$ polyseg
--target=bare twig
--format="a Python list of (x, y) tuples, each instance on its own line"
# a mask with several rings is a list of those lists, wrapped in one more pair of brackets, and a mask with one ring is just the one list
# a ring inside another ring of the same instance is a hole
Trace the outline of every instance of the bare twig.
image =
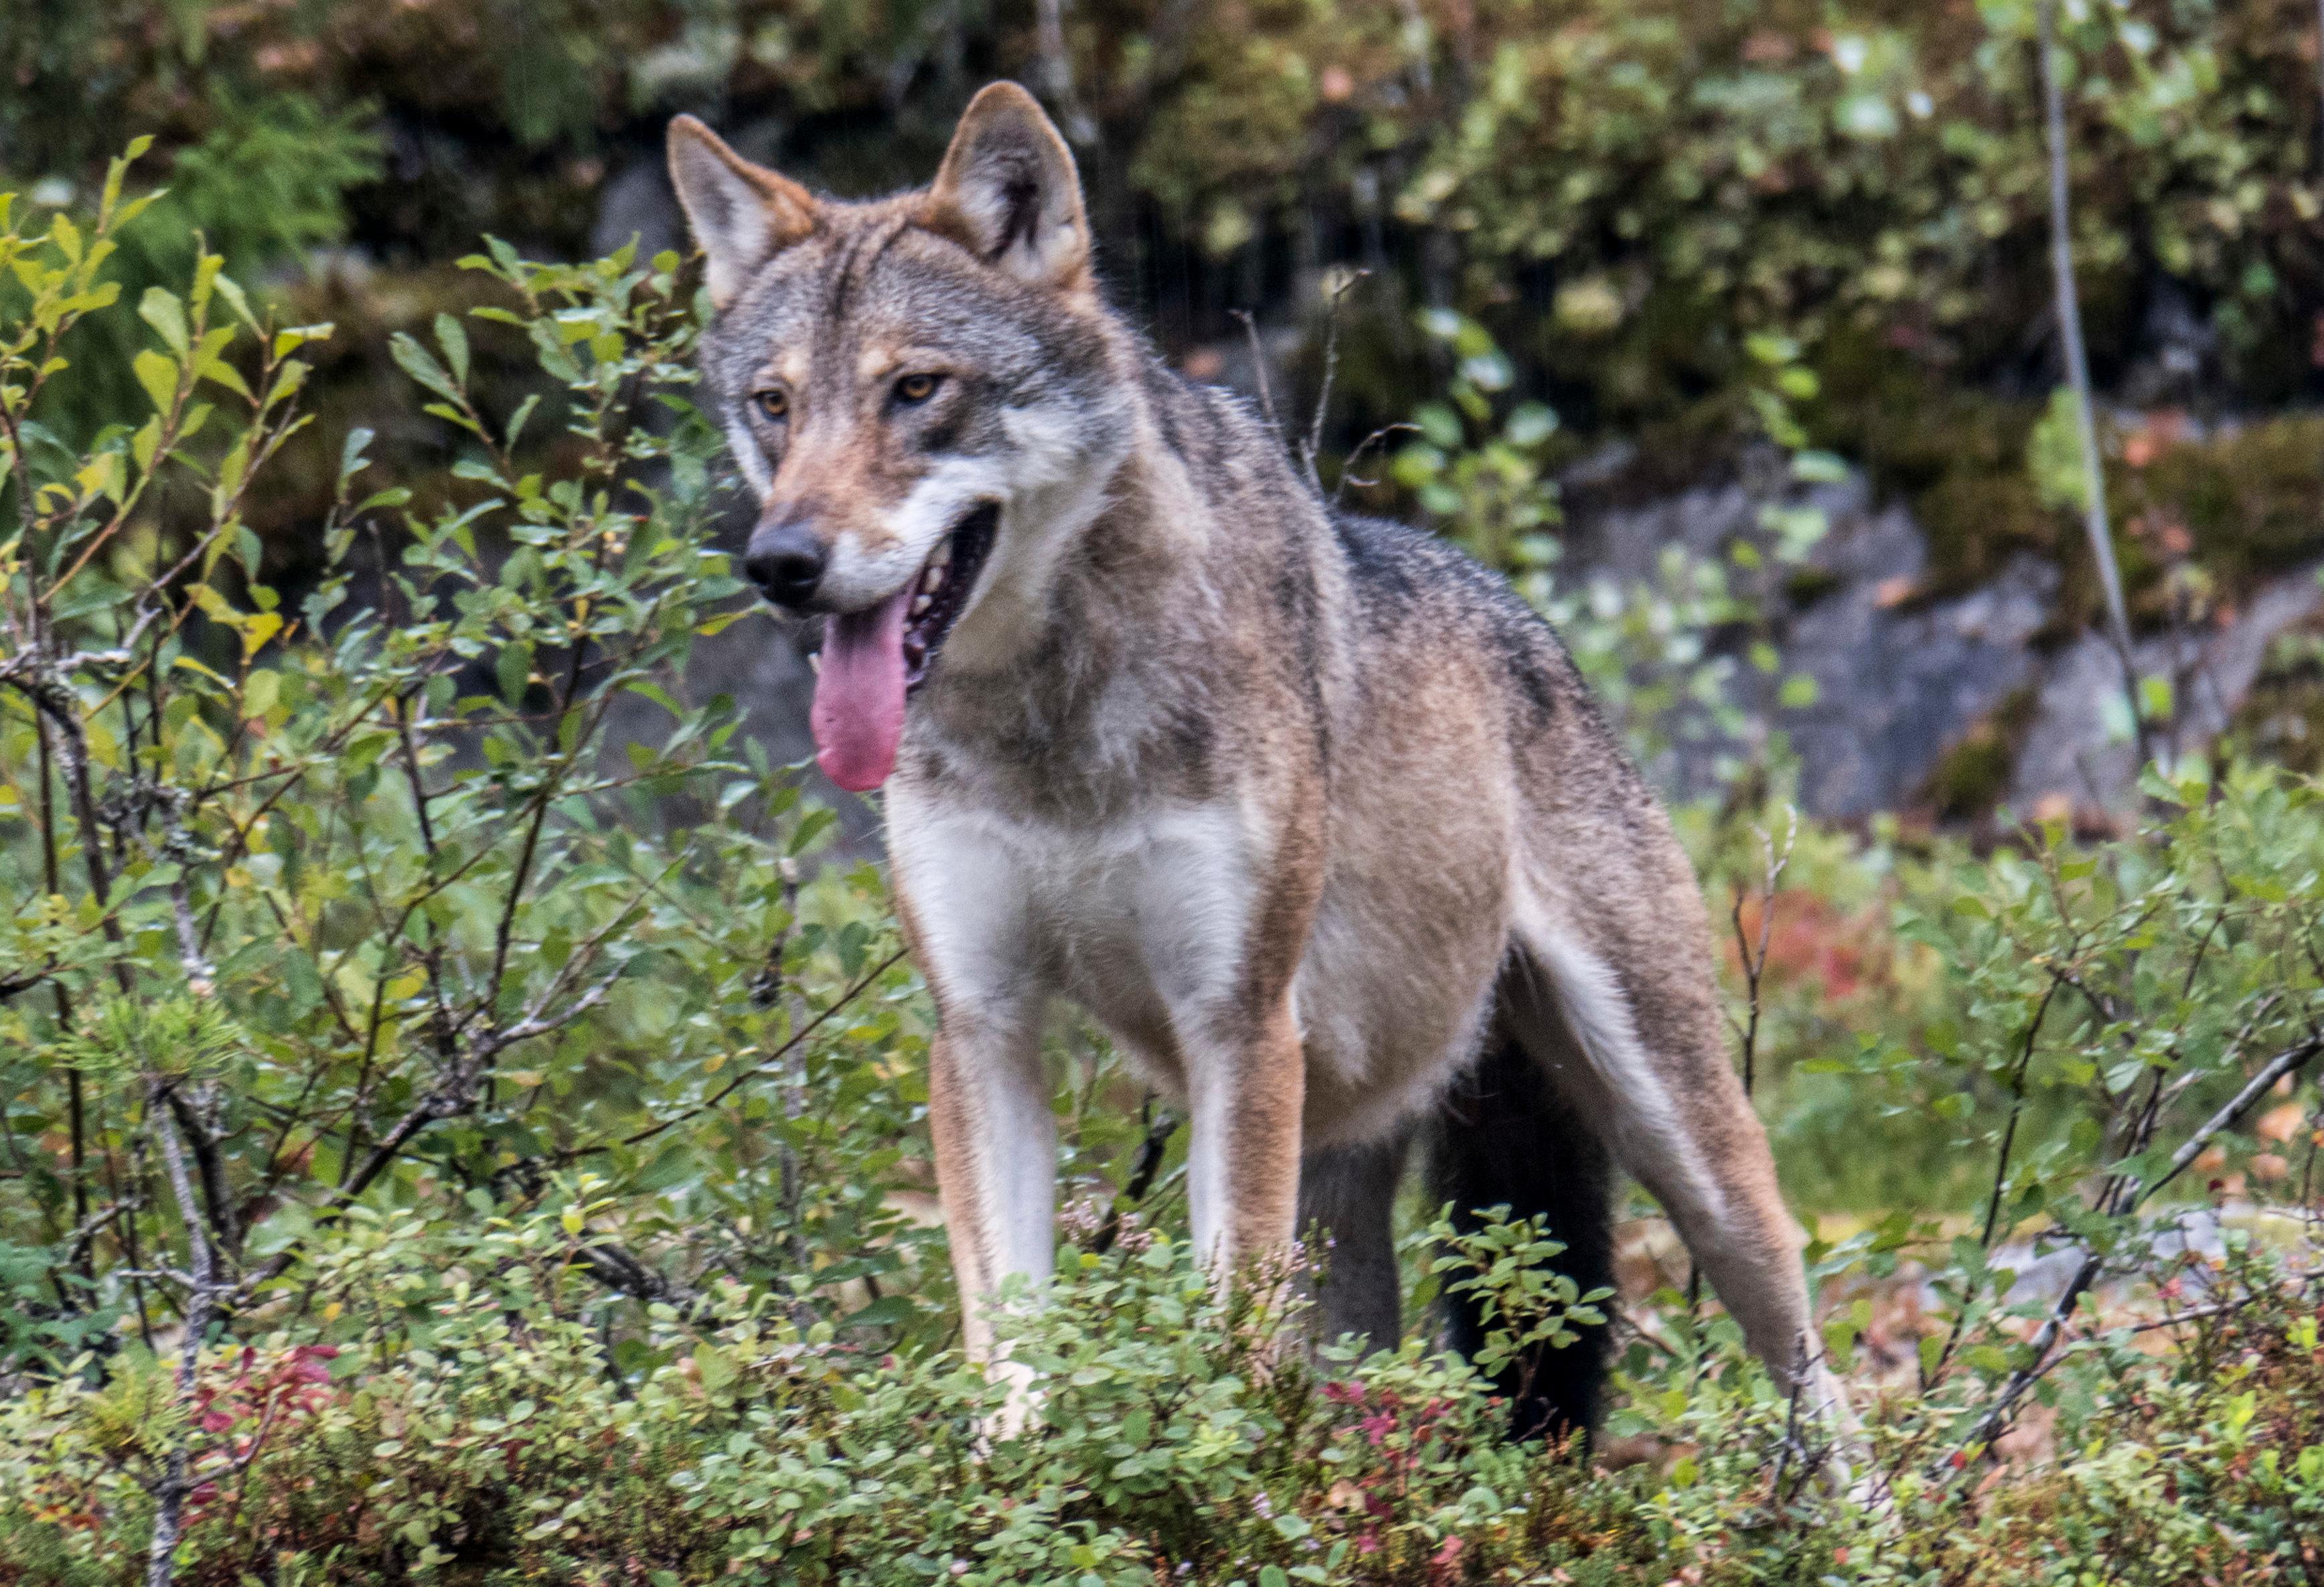
[(2131, 1204), (2131, 1211), (2174, 1180), (2200, 1154), (2211, 1139), (2230, 1126), (2280, 1079), (2298, 1073), (2324, 1048), (2324, 1038), (2311, 1036), (2308, 1040), (2282, 1050), (2261, 1068), (2231, 1100), (2218, 1110), (2174, 1154), (2165, 1172), (2140, 1190)]
[(1805, 1464), (1810, 1456), (1799, 1435), (1800, 1407), (1810, 1377), (1811, 1363), (1805, 1333), (1796, 1338), (1785, 1428), (1771, 1478), (1769, 1504), (1781, 1503), (1784, 1479), (1795, 1451)]
[[(2175, 1151), (2166, 1171), (2124, 1198), (2118, 1212), (2130, 1213), (2173, 1180), (2218, 1134), (2230, 1127), (2282, 1077), (2296, 1074), (2324, 1049), (2324, 1036), (2313, 1036), (2278, 1053)], [(1989, 1448), (2018, 1399), (2049, 1369), (2051, 1352), (2085, 1293), (2102, 1272), (2106, 1261), (2098, 1250), (2089, 1250), (2032, 1342), (2029, 1362), (2012, 1375), (1963, 1445)]]
[(2081, 328), (2071, 241), (2067, 137), (2056, 37), (2056, 0), (2040, 0), (2038, 10), (2040, 69), (2044, 99), (2056, 309), (2067, 376), (2074, 396), (2085, 484), (2085, 526), (2104, 592), (2110, 641), (2116, 653), (2142, 762), (2152, 759), (2150, 734), (2142, 707), (2121, 581), (2112, 541), (2095, 420), (2094, 402)]
[(1730, 916), (1747, 988), (1747, 1017), (1740, 1029), (1744, 1090), (1748, 1098), (1754, 1092), (1757, 1041), (1761, 1021), (1763, 977), (1771, 948), (1775, 907), (1781, 878), (1789, 863), (1796, 842), (1799, 823), (1795, 808), (1786, 806), (1787, 831), (1780, 853), (1766, 830), (1758, 831), (1764, 857), (1760, 914), (1756, 946), (1746, 932), (1743, 916), (1745, 895), (1740, 887), (1736, 888)]
[(1300, 456), (1312, 484), (1319, 496), (1323, 494), (1319, 471), (1320, 450), (1339, 356), (1339, 318), (1342, 302), (1347, 293), (1370, 274), (1370, 271), (1359, 270), (1342, 274), (1330, 288), (1327, 298), (1323, 368), (1318, 393)]
[(68, 1243), (67, 1265), (78, 1265), (82, 1262), (97, 1235), (115, 1220), (141, 1210), (144, 1204), (142, 1198), (133, 1197), (126, 1201), (112, 1204), (83, 1219), (74, 1231)]
[(1100, 1255), (1109, 1251), (1120, 1238), (1125, 1211), (1141, 1204), (1152, 1187), (1153, 1182), (1166, 1154), (1168, 1142), (1179, 1127), (1180, 1120), (1169, 1111), (1153, 1114), (1150, 1097), (1147, 1100), (1148, 1127), (1136, 1164), (1120, 1196), (1092, 1239), (1090, 1249)]
[[(209, 1230), (195, 1197), (170, 1106), (165, 1105), (174, 1088), (158, 1077), (148, 1084), (148, 1110), (188, 1240), (189, 1269), (182, 1278), (188, 1293), (181, 1352), (175, 1380), (180, 1403), (191, 1402), (198, 1377), (200, 1353), (220, 1293)], [(174, 1573), (174, 1553), (181, 1532), (183, 1503), (189, 1490), (188, 1433), (176, 1434), (159, 1477), (150, 1485), (156, 1509), (147, 1558), (147, 1587), (169, 1587)]]
[(1272, 396), (1268, 373), (1267, 355), (1252, 313), (1245, 309), (1233, 309), (1229, 312), (1244, 325), (1252, 359), (1254, 376), (1263, 416), (1269, 428), (1281, 437), (1282, 428)]
[(1043, 69), (1043, 88), (1060, 111), (1065, 134), (1074, 145), (1085, 149), (1094, 145), (1097, 136), (1096, 125), (1080, 101), (1075, 89), (1070, 55), (1064, 32), (1064, 0), (1036, 0), (1037, 41)]
[(1343, 461), (1340, 477), (1331, 503), (1335, 508), (1342, 502), (1348, 485), (1353, 484), (1361, 488), (1369, 488), (1379, 483), (1378, 479), (1367, 479), (1353, 475), (1355, 465), (1368, 451), (1398, 433), (1420, 433), (1418, 425), (1399, 420), (1375, 429), (1356, 446)]

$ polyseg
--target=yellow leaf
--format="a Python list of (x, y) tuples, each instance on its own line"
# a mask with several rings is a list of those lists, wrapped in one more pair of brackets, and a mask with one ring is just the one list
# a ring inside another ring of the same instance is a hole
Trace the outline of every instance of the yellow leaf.
[(243, 621), (241, 635), (245, 657), (253, 655), (282, 628), (283, 620), (278, 614), (261, 612), (248, 614)]
[(158, 411), (167, 414), (175, 403), (179, 381), (179, 366), (175, 362), (160, 353), (148, 349), (138, 353), (133, 360), (133, 372)]

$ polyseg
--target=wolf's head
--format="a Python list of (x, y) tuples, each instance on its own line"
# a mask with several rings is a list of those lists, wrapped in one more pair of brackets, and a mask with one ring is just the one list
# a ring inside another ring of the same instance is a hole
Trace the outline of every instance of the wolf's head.
[(812, 715), (823, 768), (844, 788), (875, 788), (893, 768), (908, 693), (926, 678), (948, 641), (960, 665), (1002, 642), (1010, 613), (1037, 599), (1062, 539), (1088, 513), (1125, 441), (1120, 383), (1110, 368), (1108, 319), (1091, 272), (1089, 232), (1073, 157), (1047, 116), (1024, 88), (1000, 82), (982, 90), (966, 110), (935, 180), (928, 189), (868, 203), (835, 202), (741, 158), (698, 121), (681, 115), (669, 129), (670, 172), (705, 257), (706, 291), (717, 315), (703, 343), (706, 380), (734, 454), (761, 503), (742, 567), (772, 603), (825, 616), (825, 641)]

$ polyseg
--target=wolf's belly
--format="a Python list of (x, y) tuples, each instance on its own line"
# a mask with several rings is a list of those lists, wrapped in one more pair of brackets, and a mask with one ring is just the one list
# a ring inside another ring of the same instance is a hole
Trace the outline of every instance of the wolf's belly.
[(1429, 1104), (1476, 1048), (1505, 952), (1507, 926), (1498, 901), (1462, 916), (1419, 915), (1392, 900), (1333, 896), (1327, 892), (1294, 984), (1307, 1062), (1305, 1124), (1309, 1147), (1344, 1144), (1378, 1138)]

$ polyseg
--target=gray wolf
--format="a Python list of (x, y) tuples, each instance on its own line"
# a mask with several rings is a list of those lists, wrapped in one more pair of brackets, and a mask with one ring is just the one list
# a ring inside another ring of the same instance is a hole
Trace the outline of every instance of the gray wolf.
[[(974, 98), (930, 187), (863, 203), (831, 199), (742, 159), (692, 117), (669, 127), (669, 167), (706, 262), (706, 389), (760, 507), (743, 567), (770, 600), (825, 625), (813, 719), (821, 766), (845, 789), (883, 788), (893, 889), (907, 941), (935, 999), (931, 1131), (972, 1354), (992, 1353), (991, 1296), (1009, 1276), (1052, 1272), (1055, 1140), (1039, 1036), (1053, 1001), (1077, 1002), (1190, 1118), (1186, 1179), (1195, 1247), (1222, 1269), (1285, 1248), (1312, 1222), (1335, 1242), (1319, 1300), (1323, 1328), (1392, 1343), (1401, 1319), (1388, 1219), (1407, 1155), (1425, 1140), (1440, 1187), (1467, 1215), (1497, 1203), (1545, 1215), (1585, 1286), (1607, 1275), (1612, 1169), (1632, 1172), (1666, 1207), (1701, 1268), (1779, 1382), (1813, 1358), (1798, 1231), (1781, 1202), (1767, 1144), (1728, 1058), (1705, 908), (1665, 814), (1622, 752), (1553, 631), (1490, 572), (1429, 534), (1332, 511), (1288, 462), (1279, 437), (1235, 397), (1181, 379), (1102, 297), (1074, 158), (1030, 95), (1001, 82)], [(1606, 1332), (1542, 1363), (1518, 1427), (1589, 1422)]]

